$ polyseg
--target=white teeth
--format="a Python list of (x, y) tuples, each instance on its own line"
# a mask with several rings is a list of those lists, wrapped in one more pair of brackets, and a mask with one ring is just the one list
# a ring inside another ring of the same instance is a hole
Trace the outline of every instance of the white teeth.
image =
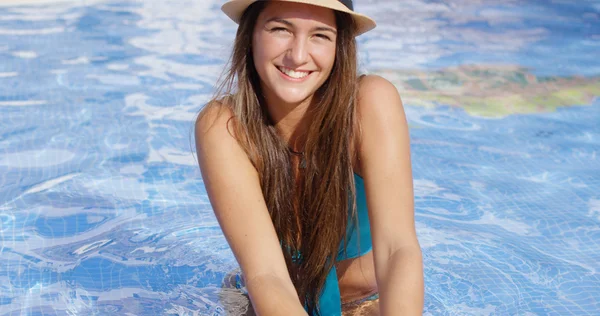
[(301, 79), (309, 75), (311, 73), (309, 72), (299, 72), (292, 70), (288, 68), (280, 67), (278, 67), (279, 70), (289, 76), (296, 79)]

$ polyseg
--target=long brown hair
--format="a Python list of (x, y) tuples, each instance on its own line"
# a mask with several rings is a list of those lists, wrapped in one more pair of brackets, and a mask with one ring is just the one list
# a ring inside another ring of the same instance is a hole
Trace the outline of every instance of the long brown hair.
[(198, 120), (209, 106), (226, 106), (232, 110), (232, 132), (258, 172), (263, 195), (280, 242), (289, 273), (301, 301), (311, 314), (319, 314), (318, 301), (328, 273), (335, 263), (340, 243), (345, 238), (349, 215), (356, 223), (356, 212), (353, 168), (352, 163), (355, 150), (354, 140), (356, 128), (355, 108), (357, 85), (357, 58), (354, 21), (349, 14), (334, 11), (338, 30), (336, 46), (336, 57), (330, 76), (316, 92), (316, 106), (311, 107), (312, 119), (306, 135), (304, 151), (306, 166), (301, 187), (296, 184), (296, 172), (288, 146), (281, 138), (269, 116), (252, 55), (252, 40), (254, 28), (260, 14), (266, 5), (267, 1), (256, 1), (245, 11), (238, 28), (228, 69), (223, 75), (214, 98), (199, 114)]

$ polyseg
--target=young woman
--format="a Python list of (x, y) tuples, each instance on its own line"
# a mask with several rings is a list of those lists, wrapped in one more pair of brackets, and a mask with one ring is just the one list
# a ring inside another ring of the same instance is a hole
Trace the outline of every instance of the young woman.
[(415, 230), (408, 126), (398, 91), (391, 83), (377, 76), (358, 76), (355, 37), (375, 27), (371, 19), (353, 11), (352, 0), (285, 0), (275, 1), (233, 0), (224, 4), (222, 10), (239, 25), (229, 69), (214, 100), (204, 107), (197, 119), (195, 135), (200, 168), (214, 212), (240, 266), (254, 311), (260, 315), (340, 315), (345, 307), (362, 301), (375, 300), (382, 315), (420, 315), (423, 307), (423, 282), (422, 257)]

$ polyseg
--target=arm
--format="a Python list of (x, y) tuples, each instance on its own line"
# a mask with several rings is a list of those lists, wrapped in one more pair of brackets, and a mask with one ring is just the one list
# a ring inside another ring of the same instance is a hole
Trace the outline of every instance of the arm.
[(195, 135), (198, 160), (209, 198), (220, 226), (241, 268), (256, 315), (281, 315), (284, 310), (289, 315), (306, 315), (290, 278), (276, 233), (263, 198), (258, 175), (246, 154), (228, 129), (228, 120), (232, 115), (230, 111), (221, 106), (212, 105), (200, 118), (196, 123)]
[(360, 81), (358, 113), (362, 128), (361, 140), (359, 152), (365, 184), (372, 235), (376, 277), (380, 295), (380, 309), (382, 315), (422, 315), (424, 287), (421, 249), (417, 239), (414, 218), (414, 198), (410, 154), (409, 133), (402, 103), (397, 90), (390, 82), (378, 76), (367, 76)]

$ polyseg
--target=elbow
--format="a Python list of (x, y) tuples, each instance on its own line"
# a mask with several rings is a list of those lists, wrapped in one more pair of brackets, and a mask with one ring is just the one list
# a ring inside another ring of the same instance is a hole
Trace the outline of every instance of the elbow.
[(391, 272), (396, 269), (405, 269), (407, 268), (412, 271), (423, 271), (423, 266), (422, 251), (418, 243), (414, 245), (407, 245), (402, 247), (382, 249), (383, 251), (373, 253), (375, 256), (374, 260), (376, 273), (378, 279), (386, 279)]

